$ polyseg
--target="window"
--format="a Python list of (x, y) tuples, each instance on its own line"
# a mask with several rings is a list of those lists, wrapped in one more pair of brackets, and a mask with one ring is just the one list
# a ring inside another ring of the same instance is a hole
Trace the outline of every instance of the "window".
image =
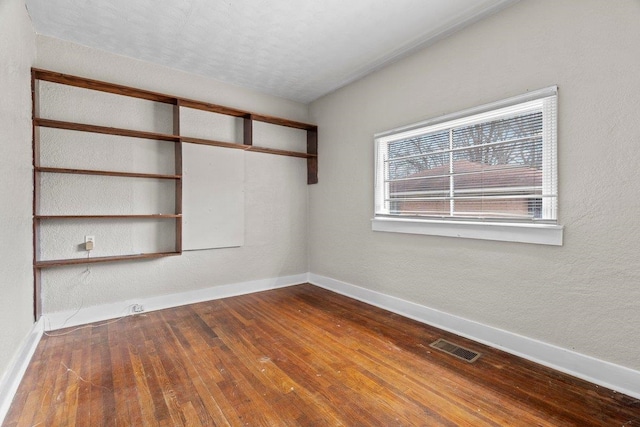
[(536, 243), (562, 244), (562, 227), (557, 225), (557, 165), (556, 144), (557, 87), (545, 89), (376, 135), (376, 174), (374, 230), (408, 232)]

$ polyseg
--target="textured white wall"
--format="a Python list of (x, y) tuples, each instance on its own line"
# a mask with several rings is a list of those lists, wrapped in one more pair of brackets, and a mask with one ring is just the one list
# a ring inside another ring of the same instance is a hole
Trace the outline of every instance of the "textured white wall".
[(0, 168), (2, 175), (0, 182), (0, 378), (7, 367), (11, 359), (33, 324), (31, 248), (31, 206), (30, 195), (32, 186), (31, 163), (31, 114), (30, 67), (35, 57), (35, 36), (22, 0), (2, 0), (0, 4)]
[[(185, 252), (182, 256), (146, 261), (92, 265), (88, 274), (86, 266), (45, 269), (42, 275), (43, 312), (47, 313), (198, 289), (227, 284), (303, 273), (307, 272), (307, 203), (306, 160), (255, 153), (245, 153), (245, 242), (242, 247), (191, 252)], [(225, 84), (209, 79), (43, 36), (37, 36), (37, 67), (151, 90), (295, 120), (308, 121), (308, 110), (304, 105)], [(84, 92), (51, 84), (42, 84), (41, 115), (51, 118), (169, 133), (171, 129), (171, 109), (166, 106), (109, 95)], [(71, 191), (65, 190), (61, 178), (47, 178), (44, 183), (53, 198), (42, 197), (46, 213), (59, 213), (82, 201), (82, 213), (98, 213), (108, 209), (110, 213), (157, 213), (171, 205), (173, 198), (165, 198), (159, 184), (145, 183), (142, 188), (132, 187), (131, 180), (96, 177), (74, 177)], [(46, 153), (53, 162), (66, 162), (69, 166), (163, 173), (171, 173), (161, 144), (132, 142), (123, 149), (110, 149), (113, 137), (91, 136), (87, 139), (85, 134), (47, 130), (61, 135), (47, 136)], [(173, 232), (171, 221), (140, 228), (139, 224), (114, 227), (116, 221), (92, 224), (89, 220), (73, 224), (72, 238), (65, 234), (64, 226), (55, 221), (43, 228), (42, 236), (48, 245), (42, 255), (51, 259), (61, 253), (65, 256), (86, 256), (78, 247), (87, 233), (96, 235), (95, 256), (154, 249), (166, 250)], [(186, 110), (183, 130), (186, 135), (232, 141), (241, 137), (236, 119)], [(306, 148), (305, 134), (296, 132), (278, 132), (256, 125), (254, 144), (279, 148), (283, 145), (303, 152)], [(107, 194), (120, 198), (116, 204), (106, 205)]]
[[(394, 296), (635, 369), (640, 369), (637, 351), (640, 346), (640, 262), (639, 192), (640, 94), (640, 24), (640, 2), (633, 0), (603, 1), (599, 0), (525, 0), (408, 58), (311, 104), (311, 119), (320, 126), (320, 183), (310, 189), (310, 271)], [(373, 215), (373, 133), (555, 84), (559, 85), (559, 223), (566, 225), (564, 247), (371, 232), (370, 220)]]

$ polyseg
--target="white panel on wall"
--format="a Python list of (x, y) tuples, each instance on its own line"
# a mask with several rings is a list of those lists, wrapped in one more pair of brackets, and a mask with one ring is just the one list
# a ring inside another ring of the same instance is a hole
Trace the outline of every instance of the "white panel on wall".
[(183, 250), (207, 249), (242, 246), (244, 242), (244, 151), (203, 145), (184, 143), (182, 148), (183, 164)]

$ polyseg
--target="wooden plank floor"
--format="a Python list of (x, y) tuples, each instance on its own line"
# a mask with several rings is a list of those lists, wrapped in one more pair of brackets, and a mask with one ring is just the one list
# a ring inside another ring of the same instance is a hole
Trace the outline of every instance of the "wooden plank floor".
[[(310, 285), (292, 287), (131, 316), (105, 326), (54, 332), (63, 336), (43, 336), (3, 426), (458, 426), (640, 426), (640, 401), (336, 294)], [(427, 346), (440, 336), (484, 354), (472, 365)]]

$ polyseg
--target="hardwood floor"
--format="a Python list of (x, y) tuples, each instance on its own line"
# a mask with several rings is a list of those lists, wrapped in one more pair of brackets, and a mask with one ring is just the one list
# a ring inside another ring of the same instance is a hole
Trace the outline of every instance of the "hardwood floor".
[[(3, 426), (304, 426), (640, 426), (640, 401), (568, 376), (524, 360), (307, 284), (298, 286), (127, 317), (105, 326), (53, 333), (61, 336), (43, 336)], [(482, 353), (480, 359), (470, 364), (428, 346), (441, 337)]]

